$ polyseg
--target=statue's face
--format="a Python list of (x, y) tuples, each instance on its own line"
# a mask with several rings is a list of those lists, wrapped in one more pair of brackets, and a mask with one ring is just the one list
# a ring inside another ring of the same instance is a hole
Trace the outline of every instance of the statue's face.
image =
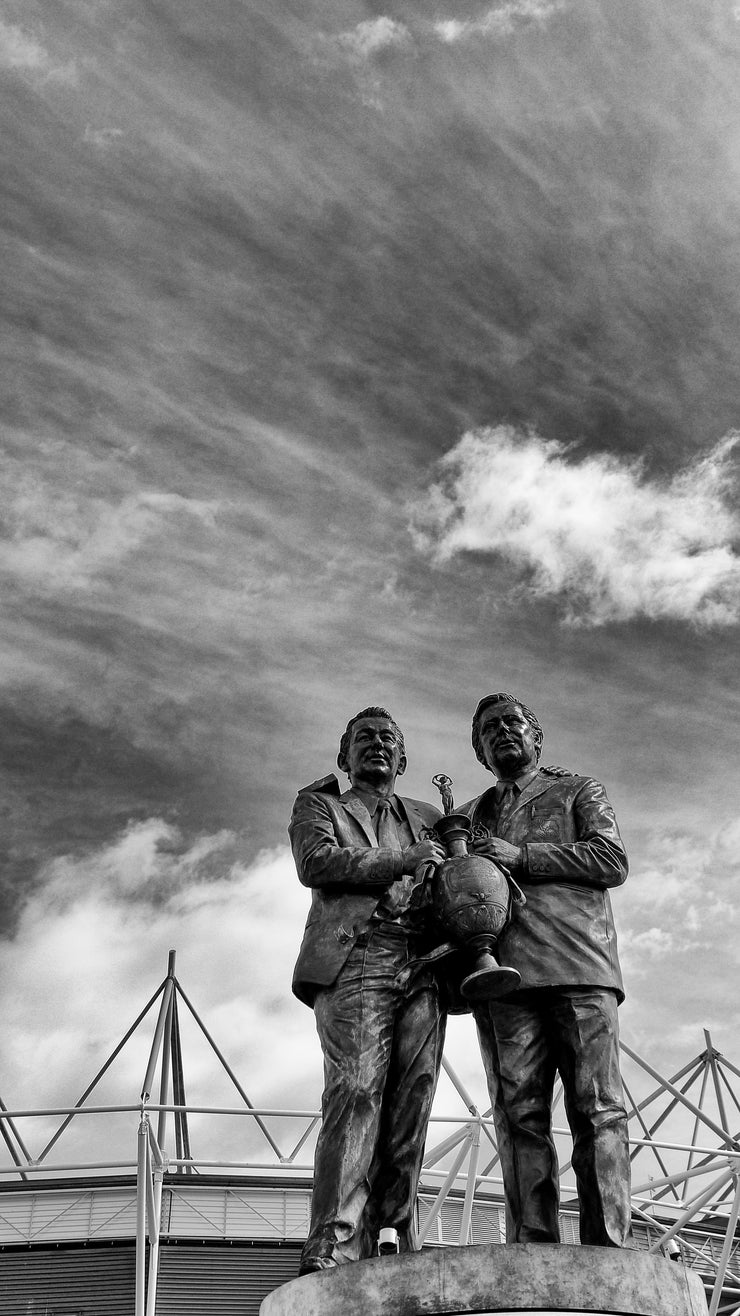
[(367, 717), (356, 721), (351, 728), (349, 745), (345, 762), (340, 765), (348, 774), (352, 785), (363, 785), (378, 786), (390, 784), (406, 769), (406, 758), (402, 753), (396, 730), (389, 718)]
[(478, 721), (478, 728), (486, 764), (499, 776), (512, 777), (535, 765), (537, 761), (534, 730), (516, 703), (505, 701), (486, 706)]

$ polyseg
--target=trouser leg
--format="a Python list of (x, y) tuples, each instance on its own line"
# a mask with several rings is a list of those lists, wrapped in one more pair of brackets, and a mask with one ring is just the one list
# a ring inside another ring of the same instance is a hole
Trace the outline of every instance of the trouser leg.
[[(427, 1097), (430, 1104), (441, 1054), (436, 986), (407, 996), (396, 984), (396, 976), (410, 957), (406, 943), (374, 934), (366, 947), (354, 947), (334, 987), (319, 993), (313, 1006), (324, 1057), (324, 1093), (322, 1101), (322, 1127), (316, 1147), (310, 1232), (302, 1253), (302, 1265), (323, 1256), (341, 1263), (369, 1255), (375, 1240), (369, 1220), (377, 1214), (377, 1204), (397, 1215), (405, 1235), (409, 1232), (428, 1111), (424, 1114)], [(369, 1211), (365, 1211), (375, 1178), (379, 1184)], [(422, 1145), (415, 1156), (410, 1150), (414, 1135)], [(401, 1161), (397, 1176), (390, 1162), (397, 1155)], [(387, 1155), (375, 1156), (382, 1138)], [(381, 1121), (387, 1105), (388, 1117)]]
[(508, 1242), (560, 1242), (558, 1209), (559, 1205), (557, 1155), (551, 1131), (551, 1113), (555, 1068), (544, 1021), (539, 1008), (525, 1002), (515, 1004), (496, 1001), (476, 1007), (475, 1015), (493, 1109), (506, 1198)]
[(390, 967), (374, 949), (356, 947), (352, 951), (334, 986), (318, 993), (313, 1007), (324, 1058), (324, 1091), (322, 1099), (322, 1124), (315, 1152), (310, 1231), (302, 1255), (302, 1263), (321, 1257), (331, 1257), (340, 1264), (360, 1257), (359, 1226), (369, 1191), (368, 1174), (377, 1138), (382, 1098), (392, 1042), (392, 1014), (388, 983)]
[(418, 977), (408, 995), (401, 1000), (396, 1011), (393, 1044), (382, 1105), (378, 1140), (369, 1176), (370, 1192), (364, 1216), (365, 1253), (374, 1249), (379, 1229), (392, 1226), (398, 1231), (400, 1251), (412, 1251), (416, 1245), (414, 1221), (416, 1198), (428, 1123), (442, 1058), (446, 1019), (440, 1010), (438, 985), (433, 976), (427, 973)]
[(557, 1063), (563, 1082), (566, 1111), (573, 1138), (572, 1164), (578, 1187), (581, 1243), (620, 1247), (631, 1243), (630, 1163), (627, 1120), (619, 1063), (619, 1036), (616, 998), (613, 992), (603, 989), (583, 989), (558, 995), (552, 1009), (557, 1041)]

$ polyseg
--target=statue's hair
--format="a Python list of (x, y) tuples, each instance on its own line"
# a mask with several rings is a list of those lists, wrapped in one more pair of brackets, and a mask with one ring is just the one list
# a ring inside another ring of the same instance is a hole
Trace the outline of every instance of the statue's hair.
[(387, 719), (391, 724), (396, 734), (401, 754), (405, 756), (405, 747), (403, 733), (388, 710), (380, 706), (371, 706), (362, 710), (350, 719), (340, 741), (337, 763), (341, 770), (345, 770), (343, 765), (346, 761), (351, 735), (352, 728), (356, 722), (364, 718), (380, 718)]
[(486, 708), (496, 703), (507, 702), (517, 705), (532, 728), (534, 733), (534, 744), (537, 761), (540, 756), (544, 735), (541, 725), (535, 714), (517, 697), (505, 692), (485, 696), (478, 704), (473, 717), (472, 726), (472, 743), (478, 760), (489, 770), (489, 766), (486, 762), (483, 752), (478, 726), (481, 715)]

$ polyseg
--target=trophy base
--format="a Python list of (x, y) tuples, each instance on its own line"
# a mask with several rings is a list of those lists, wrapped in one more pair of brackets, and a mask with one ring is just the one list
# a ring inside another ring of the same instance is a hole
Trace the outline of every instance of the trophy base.
[(476, 1003), (494, 1000), (515, 990), (521, 982), (521, 975), (514, 968), (499, 966), (493, 960), (489, 966), (476, 969), (461, 982), (461, 993), (466, 1000)]

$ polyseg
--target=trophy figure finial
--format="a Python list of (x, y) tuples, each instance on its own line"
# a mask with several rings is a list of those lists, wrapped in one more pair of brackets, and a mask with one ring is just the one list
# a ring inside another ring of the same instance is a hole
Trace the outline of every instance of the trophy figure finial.
[(451, 788), (453, 784), (453, 780), (445, 774), (441, 773), (436, 775), (432, 778), (432, 782), (440, 792), (442, 799), (442, 803), (443, 811), (446, 816), (454, 813), (454, 803)]

